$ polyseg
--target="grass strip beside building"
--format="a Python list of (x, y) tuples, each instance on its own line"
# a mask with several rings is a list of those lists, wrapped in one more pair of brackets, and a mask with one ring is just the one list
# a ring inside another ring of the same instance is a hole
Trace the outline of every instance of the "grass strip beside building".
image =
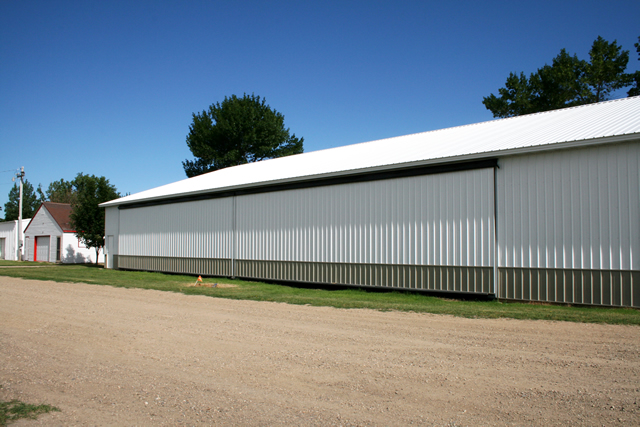
[(505, 303), (496, 301), (461, 300), (435, 297), (421, 293), (393, 291), (388, 292), (372, 291), (357, 288), (339, 289), (302, 287), (219, 278), (205, 278), (202, 284), (196, 283), (196, 278), (190, 276), (134, 271), (109, 270), (93, 265), (71, 265), (37, 264), (38, 268), (33, 268), (35, 263), (21, 263), (0, 261), (0, 275), (35, 280), (45, 280), (103, 285), (118, 287), (150, 289), (231, 299), (278, 302), (303, 305), (324, 306), (347, 309), (357, 308), (384, 311), (399, 311), (450, 315), (469, 318), (507, 318), (529, 320), (544, 320), (633, 325), (640, 325), (640, 310), (624, 308), (608, 308), (516, 303)]

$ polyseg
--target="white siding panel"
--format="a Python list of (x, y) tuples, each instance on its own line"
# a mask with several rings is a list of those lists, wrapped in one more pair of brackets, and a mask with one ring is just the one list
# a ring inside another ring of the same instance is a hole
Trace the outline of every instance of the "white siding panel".
[(105, 235), (106, 237), (104, 254), (105, 256), (105, 268), (113, 268), (114, 264), (114, 255), (119, 254), (119, 216), (120, 210), (116, 207), (110, 207), (105, 209)]
[[(105, 208), (105, 235), (119, 236), (119, 216), (120, 210), (116, 207)], [(117, 239), (115, 239), (113, 247), (114, 252), (112, 253), (117, 254)]]
[(640, 270), (640, 263), (637, 255), (640, 250), (640, 190), (638, 170), (640, 163), (640, 143), (621, 144), (511, 157), (501, 159), (497, 179), (499, 254), (499, 267)]
[[(18, 220), (13, 220), (15, 221), (0, 222), (0, 239), (4, 239), (4, 252), (0, 255), (0, 259), (11, 260), (18, 260), (18, 237), (19, 233), (18, 228)], [(29, 225), (30, 219), (23, 219), (22, 226), (23, 231)], [(22, 250), (26, 251), (26, 247)], [(26, 252), (22, 252), (24, 253), (26, 256)]]
[[(35, 252), (36, 238), (39, 236), (54, 236), (50, 241), (55, 241), (55, 236), (59, 236), (63, 234), (63, 232), (49, 213), (45, 208), (40, 208), (32, 219), (25, 233), (26, 254), (29, 261), (34, 261), (34, 256), (36, 256), (39, 261), (44, 261), (55, 260), (55, 245), (48, 245), (50, 253), (46, 255), (41, 255), (41, 250), (39, 247), (37, 255)], [(54, 254), (50, 254), (52, 250)]]
[(493, 258), (493, 169), (460, 172), (320, 187), (241, 196), (237, 198), (238, 259), (257, 260), (388, 264), (427, 265), (490, 266)]
[[(51, 236), (51, 260), (54, 261), (56, 254), (56, 238), (61, 237), (60, 258), (61, 263), (95, 263), (96, 259), (96, 253), (95, 249), (86, 247), (74, 233), (64, 233), (62, 236)], [(104, 251), (101, 250), (98, 257), (98, 262), (100, 263), (104, 262)]]
[(232, 212), (233, 202), (232, 198), (217, 199), (119, 210), (119, 255), (126, 255), (205, 258), (231, 258), (232, 242)]

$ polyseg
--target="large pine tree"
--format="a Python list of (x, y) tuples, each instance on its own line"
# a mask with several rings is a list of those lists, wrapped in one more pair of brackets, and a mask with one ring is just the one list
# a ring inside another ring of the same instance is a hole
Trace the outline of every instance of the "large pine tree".
[(193, 120), (187, 136), (187, 144), (194, 156), (195, 160), (184, 160), (183, 165), (188, 178), (219, 169), (261, 160), (303, 153), (303, 138), (296, 138), (295, 134), (290, 135), (289, 129), (284, 127), (284, 116), (267, 105), (264, 99), (254, 95), (249, 96), (245, 94), (241, 99), (234, 95), (229, 98), (225, 97), (222, 103), (212, 104), (208, 111), (204, 111), (200, 114), (193, 114)]
[[(32, 218), (43, 200), (42, 196), (38, 196), (31, 183), (25, 179), (23, 186), (23, 209), (22, 218)], [(19, 185), (17, 182), (11, 189), (8, 196), (8, 201), (4, 206), (5, 215), (4, 218), (5, 221), (17, 220), (19, 217)]]

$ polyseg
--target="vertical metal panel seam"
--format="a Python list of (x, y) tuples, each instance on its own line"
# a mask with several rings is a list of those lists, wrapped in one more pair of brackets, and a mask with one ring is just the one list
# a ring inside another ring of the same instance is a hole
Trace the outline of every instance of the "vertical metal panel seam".
[(500, 298), (498, 268), (499, 251), (498, 236), (498, 211), (497, 188), (497, 178), (498, 162), (493, 169), (493, 192), (494, 210), (493, 214), (494, 234), (494, 245), (493, 268), (493, 281), (494, 291), (496, 298)]
[(236, 198), (235, 194), (232, 198), (232, 227), (231, 246), (232, 244), (231, 253), (231, 277), (234, 278), (235, 276), (235, 261), (237, 256), (236, 252), (237, 246), (236, 241), (237, 237), (237, 233), (236, 229), (237, 227), (236, 212), (237, 214), (236, 207)]

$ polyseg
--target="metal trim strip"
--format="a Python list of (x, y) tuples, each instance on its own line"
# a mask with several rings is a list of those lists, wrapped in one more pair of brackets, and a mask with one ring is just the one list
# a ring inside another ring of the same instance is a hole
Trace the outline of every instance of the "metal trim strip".
[(114, 255), (114, 269), (129, 270), (153, 271), (169, 273), (192, 274), (218, 276), (231, 276), (231, 260), (222, 258), (200, 258), (178, 257), (150, 256), (118, 255)]
[(215, 191), (189, 196), (178, 196), (118, 205), (118, 209), (129, 209), (212, 199), (237, 196), (317, 187), (353, 183), (375, 181), (388, 179), (409, 177), (463, 171), (498, 167), (498, 158), (483, 159), (471, 161), (417, 166), (384, 171), (369, 172), (357, 174), (335, 177), (310, 179), (287, 183), (261, 185), (234, 190)]

